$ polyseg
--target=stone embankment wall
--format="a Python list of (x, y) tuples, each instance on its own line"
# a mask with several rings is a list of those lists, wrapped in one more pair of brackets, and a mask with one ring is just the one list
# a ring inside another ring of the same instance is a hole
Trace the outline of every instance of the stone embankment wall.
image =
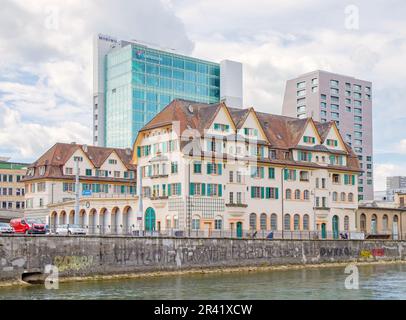
[(219, 268), (300, 264), (313, 264), (358, 261), (405, 260), (406, 241), (348, 241), (264, 240), (212, 239), (155, 238), (105, 237), (13, 236), (0, 236), (0, 281), (18, 281), (28, 274), (45, 273), (45, 265), (53, 265), (59, 268), (59, 277), (87, 277), (92, 276), (167, 271), (174, 271), (204, 268)]

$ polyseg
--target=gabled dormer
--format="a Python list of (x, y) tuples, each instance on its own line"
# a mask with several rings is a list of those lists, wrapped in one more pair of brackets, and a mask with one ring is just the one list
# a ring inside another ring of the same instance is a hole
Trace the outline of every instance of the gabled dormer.
[(265, 141), (265, 142), (269, 143), (268, 139), (258, 118), (253, 108), (251, 108), (249, 112), (247, 114), (244, 121), (242, 123), (239, 127), (238, 134), (247, 138), (250, 139), (261, 141)]
[(89, 159), (88, 155), (84, 152), (82, 148), (77, 148), (63, 166), (63, 174), (66, 175), (75, 175), (76, 171), (75, 170), (76, 166), (75, 162), (78, 161), (79, 169), (79, 174), (82, 175), (86, 175), (87, 170), (93, 170), (94, 168), (94, 164), (91, 159)]
[(306, 123), (303, 131), (297, 144), (298, 146), (309, 147), (313, 147), (321, 144), (321, 138), (315, 125), (312, 119), (310, 118), (309, 118)]
[(324, 139), (323, 144), (323, 145), (329, 149), (338, 151), (347, 152), (347, 150), (345, 146), (345, 144), (339, 131), (335, 123), (336, 122), (333, 122), (327, 134)]
[(205, 135), (214, 135), (216, 136), (221, 135), (227, 135), (235, 133), (236, 129), (234, 122), (225, 104), (220, 104), (216, 113), (212, 121), (210, 121), (205, 129)]
[[(102, 170), (106, 171), (111, 172), (111, 175), (117, 178), (122, 178), (123, 176), (123, 171), (124, 173), (127, 169), (125, 165), (121, 159), (115, 151), (113, 150), (110, 154), (104, 161), (102, 164), (99, 169)], [(118, 177), (118, 172), (120, 172), (120, 174)]]

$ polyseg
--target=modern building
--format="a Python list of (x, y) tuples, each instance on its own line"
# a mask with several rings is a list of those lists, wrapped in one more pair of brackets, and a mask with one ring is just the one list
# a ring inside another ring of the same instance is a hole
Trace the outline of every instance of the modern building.
[(242, 63), (227, 60), (216, 63), (174, 53), (173, 51), (160, 49), (134, 41), (126, 41), (118, 40), (108, 36), (99, 35), (95, 38), (94, 49), (94, 92), (93, 99), (94, 117), (93, 121), (94, 145), (121, 148), (132, 147), (139, 130), (175, 98), (182, 98), (198, 102), (213, 103), (224, 101), (235, 107), (242, 107), (243, 103), (242, 71)]
[(311, 117), (316, 121), (323, 123), (331, 121), (335, 121), (343, 137), (345, 142), (351, 146), (359, 158), (361, 167), (363, 171), (359, 178), (359, 200), (373, 200), (374, 196), (373, 179), (373, 141), (372, 118), (372, 83), (351, 77), (318, 70), (316, 71), (304, 74), (294, 79), (287, 81), (282, 111), (283, 115), (294, 117), (301, 118)]
[(394, 176), (390, 177), (386, 177), (386, 197), (388, 201), (394, 201), (395, 199), (395, 194), (398, 193), (405, 193), (406, 191), (406, 176)]
[(0, 157), (0, 221), (9, 220), (23, 215), (25, 207), (25, 201), (24, 197), (25, 193), (25, 187), (23, 182), (21, 181), (26, 172), (27, 165), (29, 164), (10, 162), (8, 158)]
[[(22, 181), (25, 185), (26, 215), (44, 220), (49, 216), (48, 205), (74, 201), (76, 188), (75, 183), (76, 173), (78, 168), (80, 188), (79, 193), (81, 198), (85, 200), (89, 197), (97, 198), (122, 197), (126, 198), (134, 196), (136, 191), (135, 168), (131, 163), (132, 154), (131, 149), (124, 149), (106, 148), (75, 144), (69, 144), (57, 143), (46, 152), (35, 162), (27, 168), (26, 175)], [(73, 223), (74, 216), (72, 212), (64, 212), (57, 217), (60, 224)]]
[[(358, 189), (358, 175), (361, 171), (357, 157), (341, 136), (334, 122), (319, 123), (310, 118), (300, 119), (257, 112), (253, 108), (247, 109), (232, 108), (223, 103), (207, 104), (178, 99), (173, 101), (140, 130), (134, 145), (132, 164), (137, 166), (138, 186), (141, 197), (136, 196), (132, 205), (120, 198), (106, 201), (91, 197), (82, 200), (83, 218), (94, 229), (94, 224), (99, 222), (98, 229), (104, 230), (111, 221), (120, 226), (131, 226), (137, 230), (170, 234), (180, 231), (187, 235), (205, 236), (209, 235), (242, 237), (255, 235), (265, 237), (272, 231), (275, 238), (310, 238), (316, 234), (321, 238), (337, 238), (341, 232), (356, 232), (356, 216)], [(73, 209), (74, 201), (49, 206), (49, 214), (55, 218)], [(117, 211), (126, 213), (130, 210), (138, 214), (117, 215)]]

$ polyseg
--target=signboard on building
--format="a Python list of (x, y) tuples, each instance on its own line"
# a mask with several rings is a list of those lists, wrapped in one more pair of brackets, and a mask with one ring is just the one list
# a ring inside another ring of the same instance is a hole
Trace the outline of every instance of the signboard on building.
[(92, 191), (90, 190), (83, 190), (82, 192), (82, 196), (91, 196), (92, 195)]

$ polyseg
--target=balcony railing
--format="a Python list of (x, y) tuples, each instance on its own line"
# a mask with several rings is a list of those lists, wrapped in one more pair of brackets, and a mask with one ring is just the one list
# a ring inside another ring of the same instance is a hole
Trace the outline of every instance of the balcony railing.
[(226, 204), (226, 207), (237, 208), (247, 208), (248, 206), (247, 204), (237, 203), (230, 203)]

